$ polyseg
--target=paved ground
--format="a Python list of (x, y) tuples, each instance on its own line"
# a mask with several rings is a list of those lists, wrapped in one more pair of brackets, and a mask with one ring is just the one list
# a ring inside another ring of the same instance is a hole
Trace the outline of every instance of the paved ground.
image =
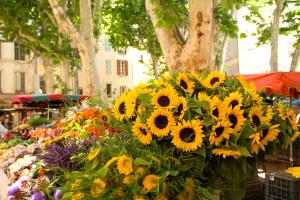
[(6, 194), (8, 182), (8, 179), (5, 173), (0, 169), (0, 200), (5, 200), (6, 198)]

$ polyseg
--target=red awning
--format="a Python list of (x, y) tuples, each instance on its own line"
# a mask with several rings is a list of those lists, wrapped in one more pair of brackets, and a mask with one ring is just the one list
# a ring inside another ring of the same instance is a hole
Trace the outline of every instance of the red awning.
[(239, 75), (236, 76), (243, 76), (246, 80), (254, 83), (259, 91), (263, 91), (268, 94), (272, 93), (277, 95), (286, 96), (290, 96), (290, 88), (291, 90), (292, 88), (291, 93), (296, 98), (300, 96), (300, 72), (276, 72), (272, 73), (257, 74)]
[(48, 102), (55, 101), (80, 101), (85, 99), (89, 96), (83, 95), (73, 95), (55, 94), (35, 94), (31, 95), (16, 95), (11, 98), (11, 102), (14, 104), (18, 103), (22, 103), (41, 102), (45, 102), (50, 101)]

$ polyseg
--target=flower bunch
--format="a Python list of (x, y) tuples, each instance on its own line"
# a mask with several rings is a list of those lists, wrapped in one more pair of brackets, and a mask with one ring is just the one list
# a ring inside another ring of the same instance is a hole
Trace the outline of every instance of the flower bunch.
[[(246, 82), (243, 78), (228, 77), (216, 71), (197, 74), (180, 73), (165, 77), (146, 85), (141, 85), (117, 99), (113, 109), (113, 116), (117, 121), (114, 126), (121, 130), (134, 135), (139, 142), (145, 145), (153, 145), (156, 141), (163, 146), (167, 145), (174, 154), (173, 156), (181, 160), (180, 155), (191, 156), (190, 165), (196, 160), (205, 166), (199, 177), (206, 177), (206, 186), (223, 188), (222, 184), (217, 185), (219, 179), (221, 184), (225, 182), (232, 187), (239, 187), (237, 183), (242, 183), (252, 170), (250, 166), (256, 167), (256, 162), (272, 151), (276, 143), (285, 148), (300, 135), (294, 122), (296, 118), (293, 111), (276, 102), (273, 106), (263, 102), (253, 83)], [(194, 173), (192, 177), (199, 178)], [(231, 174), (226, 168), (232, 170)], [(210, 183), (209, 179), (214, 180)]]
[(91, 135), (100, 136), (104, 135), (105, 131), (111, 129), (108, 125), (109, 118), (108, 116), (110, 111), (108, 110), (101, 111), (100, 109), (96, 108), (88, 108), (72, 113), (70, 113), (66, 121), (63, 122), (59, 125), (68, 131), (71, 130), (75, 131), (79, 131), (82, 136), (87, 136)]
[(58, 136), (62, 134), (63, 130), (58, 128), (36, 128), (36, 129), (31, 131), (29, 134), (31, 137), (32, 138), (38, 139), (45, 138), (53, 138)]

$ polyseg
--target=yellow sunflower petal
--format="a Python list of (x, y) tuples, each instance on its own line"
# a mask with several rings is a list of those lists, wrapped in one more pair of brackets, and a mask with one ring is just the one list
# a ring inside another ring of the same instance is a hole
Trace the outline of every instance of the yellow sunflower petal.
[(133, 159), (125, 155), (124, 155), (120, 157), (119, 158), (117, 164), (117, 168), (119, 172), (120, 173), (126, 175), (128, 175), (133, 172), (132, 160)]
[(194, 91), (194, 85), (195, 83), (191, 80), (190, 80), (186, 74), (182, 73), (180, 73), (177, 78), (177, 83), (180, 87), (184, 89), (185, 92), (192, 94)]
[(175, 121), (173, 117), (171, 112), (167, 110), (163, 109), (159, 109), (154, 111), (148, 120), (148, 126), (153, 134), (159, 137), (162, 137), (168, 135), (171, 128), (175, 125)]
[(184, 151), (193, 151), (202, 146), (203, 142), (203, 138), (204, 136), (202, 133), (202, 126), (201, 126), (199, 121), (195, 120), (194, 120), (186, 122), (184, 120), (182, 124), (179, 123), (174, 129), (173, 129), (171, 134), (173, 135), (172, 143), (178, 148), (183, 150)]
[(134, 134), (135, 135), (136, 135), (140, 142), (144, 144), (150, 144), (152, 140), (152, 135), (150, 131), (148, 129), (147, 125), (142, 123), (140, 119), (138, 118), (137, 118), (133, 126), (132, 125), (132, 130)]

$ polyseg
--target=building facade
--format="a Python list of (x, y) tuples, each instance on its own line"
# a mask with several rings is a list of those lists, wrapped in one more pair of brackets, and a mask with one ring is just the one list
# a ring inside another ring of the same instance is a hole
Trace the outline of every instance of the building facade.
[[(125, 50), (119, 51), (114, 51), (111, 46), (107, 38), (103, 37), (101, 42), (99, 43), (96, 56), (96, 67), (102, 90), (101, 96), (105, 98), (114, 98), (119, 96), (125, 92), (129, 89), (131, 89), (138, 84), (145, 81), (150, 78), (144, 73), (149, 69), (142, 63), (146, 63), (150, 62), (150, 55), (145, 52), (130, 48)], [(83, 85), (85, 78), (80, 71), (79, 82), (80, 88)]]
[[(141, 81), (145, 81), (148, 77), (142, 73), (149, 69), (140, 61), (149, 62), (150, 56), (145, 52), (131, 49), (120, 51), (114, 51), (111, 46), (107, 38), (103, 36), (103, 39), (98, 46), (96, 57), (96, 66), (102, 90), (103, 88), (102, 95), (105, 98), (115, 98), (136, 85)], [(32, 55), (25, 49), (13, 42), (2, 42), (0, 44), (0, 101), (7, 99), (16, 94), (28, 94), (45, 92), (43, 78), (45, 71), (42, 58), (32, 58)], [(69, 86), (73, 94), (76, 90), (77, 87), (81, 88), (86, 78), (79, 69), (78, 80), (76, 84), (75, 77), (69, 76)], [(63, 75), (64, 72), (58, 68), (52, 73), (59, 75)]]

